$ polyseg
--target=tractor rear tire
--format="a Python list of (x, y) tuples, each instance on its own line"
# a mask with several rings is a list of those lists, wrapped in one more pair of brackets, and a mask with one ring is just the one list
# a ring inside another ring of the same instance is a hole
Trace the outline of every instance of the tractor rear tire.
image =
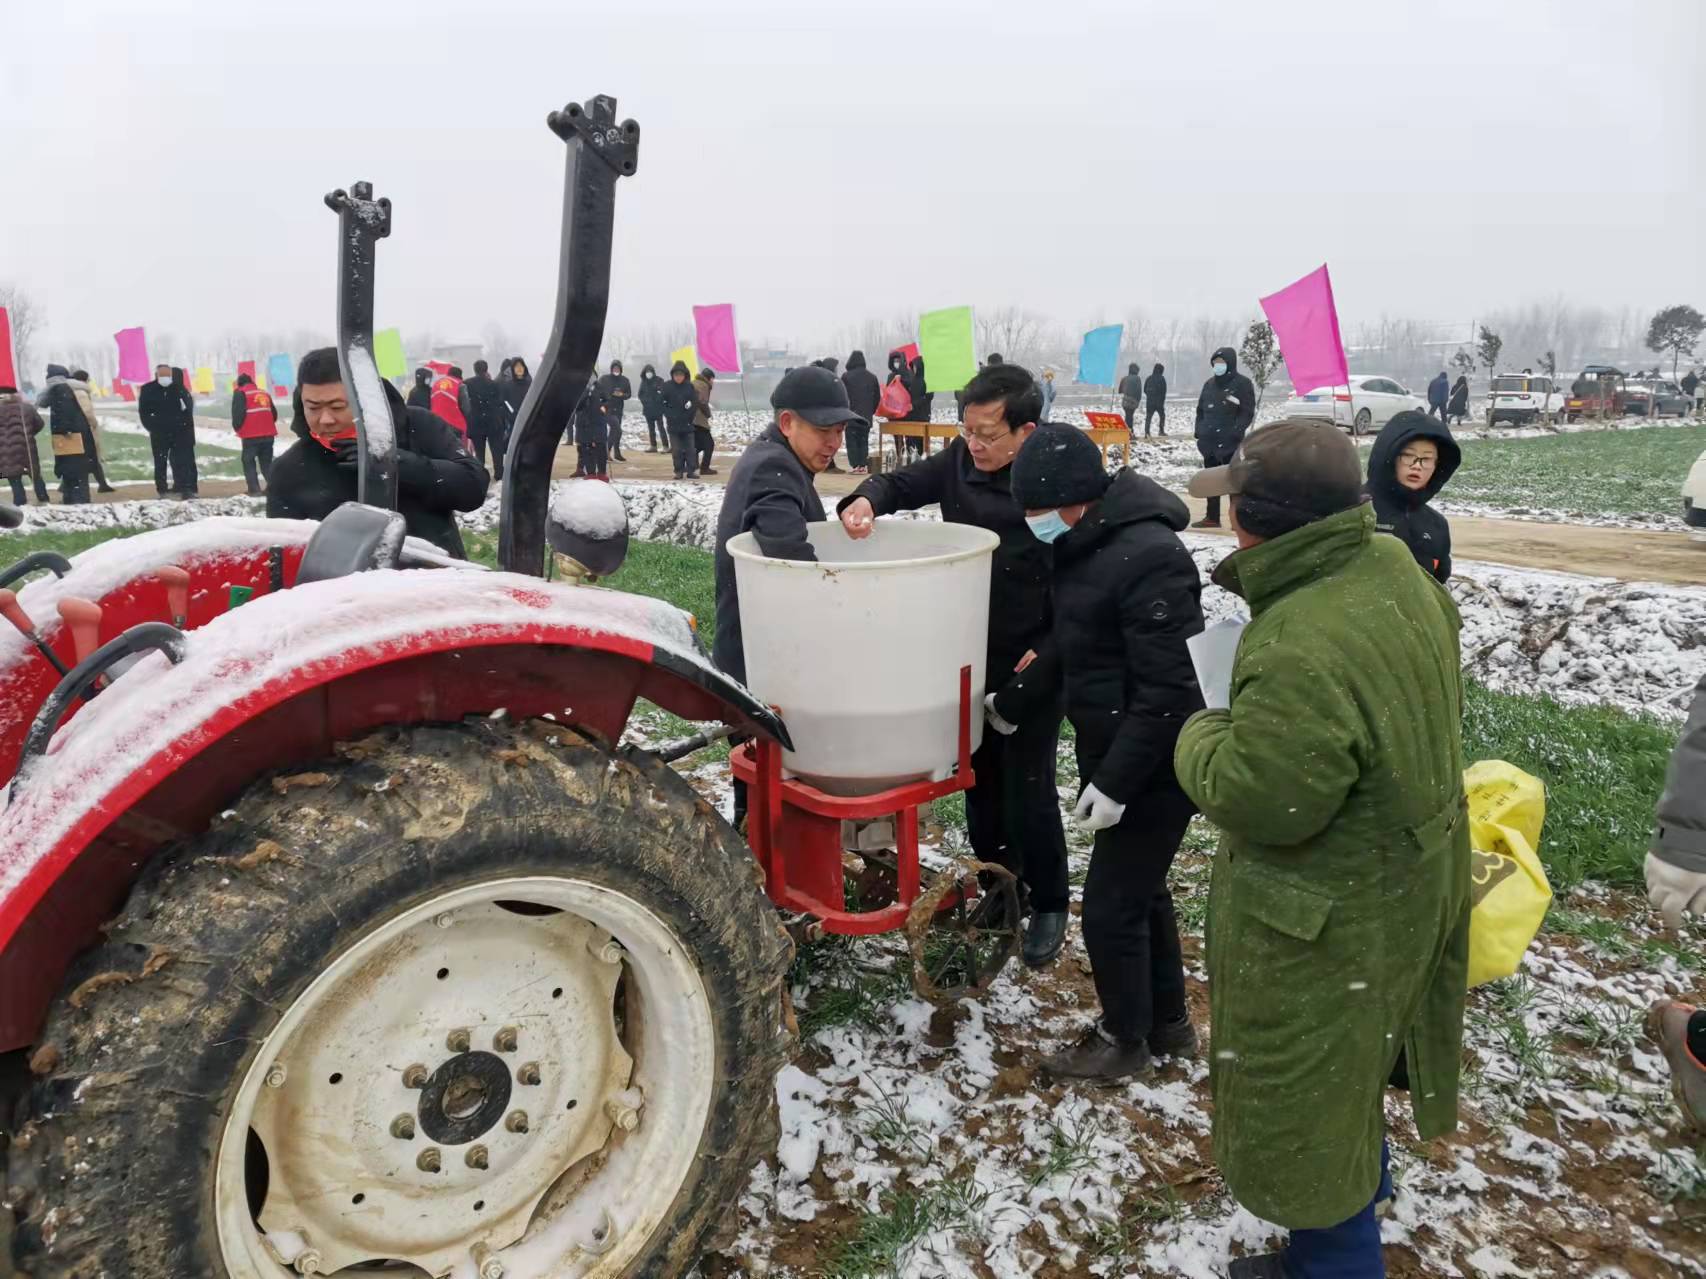
[[(311, 1106), (286, 1113), (313, 1118), (378, 1095), (392, 1131), (360, 1129), (372, 1145), (394, 1140), (400, 1172), (367, 1174), (329, 1196), (344, 1218), (362, 1220), (348, 1205), (368, 1203), (366, 1221), (433, 1222), (480, 1271), (510, 1255), (488, 1244), (483, 1226), (464, 1235), (446, 1197), (452, 1181), (497, 1174), (504, 1141), (545, 1141), (547, 1131), (566, 1131), (562, 1100), (547, 1104), (552, 1071), (568, 1074), (576, 1051), (553, 1053), (550, 1021), (582, 988), (570, 977), (532, 975), (530, 996), (546, 1013), (526, 1012), (509, 1050), (476, 1020), (471, 1054), (467, 1029), (446, 1031), (428, 1013), (455, 983), (420, 946), (423, 930), (388, 940), (420, 910), (474, 900), (499, 941), (534, 927), (591, 929), (575, 942), (612, 998), (605, 1001), (610, 1040), (627, 1048), (612, 1078), (626, 1087), (620, 1095), (578, 1093), (591, 1102), (571, 1118), (588, 1154), (552, 1174), (550, 1193), (512, 1215), (529, 1234), (516, 1246), (555, 1249), (562, 1237), (599, 1259), (597, 1276), (679, 1276), (714, 1233), (730, 1232), (751, 1168), (775, 1148), (775, 1076), (792, 1044), (783, 1006), (791, 947), (763, 891), (755, 862), (735, 833), (676, 773), (642, 752), (612, 751), (556, 724), (485, 721), (384, 730), (299, 773), (262, 779), (210, 828), (156, 857), (102, 941), (73, 967), (30, 1063), (37, 1076), (22, 1103), (8, 1158), (16, 1269), (37, 1279), (286, 1279), (296, 1273), (337, 1273), (348, 1259), (319, 1268), (291, 1238), (258, 1226), (268, 1194), (290, 1192), (292, 1204), (325, 1202), (295, 1193), (242, 1106), (269, 1089), (318, 1089)], [(437, 1037), (419, 1059), (432, 1064), (449, 1048), (500, 1072), (492, 1150), (414, 1131), (415, 1098), (424, 1124), (432, 1083), (403, 1086), (413, 1049), (377, 1043), (371, 1060), (352, 1060), (348, 1082), (292, 1051), (293, 1008), (362, 1025), (413, 1020)], [(477, 898), (481, 884), (557, 885), (655, 921), (686, 987), (650, 984), (637, 942), (619, 926), (580, 921), (568, 908)], [(420, 1005), (396, 1015), (395, 1002), (328, 981), (354, 954), (391, 965), (421, 984)], [(626, 1194), (595, 1228), (578, 1219), (605, 1173), (667, 1155), (639, 1142), (669, 1143), (676, 1172), (651, 1187), (632, 1174)], [(509, 982), (489, 950), (461, 950), (470, 990), (501, 1006)], [(670, 1016), (698, 1017), (705, 1029), (691, 1064), (657, 1048)], [(424, 945), (457, 936), (464, 916), (425, 914)], [(373, 1211), (413, 1179), (408, 1213)], [(674, 1001), (698, 1010), (678, 1015), (647, 991), (698, 992)], [(252, 1238), (233, 1243), (231, 1198)], [(339, 990), (342, 1007), (311, 1002)]]

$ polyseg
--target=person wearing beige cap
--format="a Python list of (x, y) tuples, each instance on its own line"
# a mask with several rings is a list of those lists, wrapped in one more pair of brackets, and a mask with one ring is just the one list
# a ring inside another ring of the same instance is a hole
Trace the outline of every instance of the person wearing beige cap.
[(1309, 1279), (1384, 1276), (1376, 1205), (1391, 1194), (1382, 1108), (1389, 1080), (1408, 1085), (1418, 1133), (1429, 1140), (1456, 1128), (1468, 948), (1470, 851), (1462, 773), (1459, 615), (1450, 598), (1397, 539), (1377, 534), (1354, 445), (1331, 424), (1289, 419), (1250, 433), (1227, 464), (1199, 472), (1189, 483), (1193, 495), (1227, 497), (1239, 548), (1214, 571), (1214, 583), (1244, 598), (1253, 616), (1238, 643), (1227, 708), (1203, 710), (1186, 722), (1175, 748), (1176, 777), (1189, 797), (1224, 834), (1212, 872), (1207, 930), (1215, 1157), (1234, 1197), (1250, 1211), (1292, 1231), (1284, 1252), (1235, 1260), (1230, 1279)]

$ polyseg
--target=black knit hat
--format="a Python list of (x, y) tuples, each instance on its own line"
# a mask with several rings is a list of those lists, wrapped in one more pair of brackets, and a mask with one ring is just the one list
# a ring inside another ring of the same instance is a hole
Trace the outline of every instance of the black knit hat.
[(1013, 463), (1010, 483), (1012, 495), (1023, 510), (1030, 511), (1053, 509), (1095, 501), (1103, 495), (1110, 483), (1098, 448), (1083, 431), (1069, 424), (1050, 423), (1039, 426), (1018, 452)]

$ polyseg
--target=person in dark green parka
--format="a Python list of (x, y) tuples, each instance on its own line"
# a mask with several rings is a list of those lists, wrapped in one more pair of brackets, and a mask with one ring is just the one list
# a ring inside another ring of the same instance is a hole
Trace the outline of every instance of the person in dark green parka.
[(1303, 1279), (1384, 1276), (1375, 1203), (1389, 1194), (1382, 1102), (1389, 1078), (1406, 1075), (1419, 1134), (1432, 1139), (1455, 1129), (1468, 959), (1470, 848), (1462, 772), (1460, 618), (1450, 598), (1397, 539), (1377, 535), (1354, 446), (1331, 424), (1286, 420), (1251, 433), (1229, 465), (1198, 472), (1191, 493), (1229, 496), (1240, 549), (1220, 564), (1213, 581), (1245, 599), (1253, 616), (1237, 647), (1227, 709), (1206, 709), (1187, 722), (1174, 750), (1177, 780), (1223, 835), (1211, 878), (1207, 936), (1215, 1156), (1233, 1196), (1251, 1212), (1292, 1230), (1285, 1252), (1233, 1262), (1231, 1279)]

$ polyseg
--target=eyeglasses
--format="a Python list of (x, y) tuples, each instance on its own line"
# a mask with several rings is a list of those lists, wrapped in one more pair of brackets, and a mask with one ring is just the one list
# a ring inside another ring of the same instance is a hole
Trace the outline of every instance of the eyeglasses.
[(1407, 467), (1417, 467), (1425, 469), (1433, 469), (1437, 464), (1437, 457), (1407, 453), (1401, 453), (1398, 459), (1399, 463)]
[(959, 429), (961, 435), (968, 443), (976, 443), (986, 447), (994, 447), (1000, 444), (1006, 437), (1012, 433), (1010, 430), (992, 434), (982, 434), (974, 432), (962, 425)]

